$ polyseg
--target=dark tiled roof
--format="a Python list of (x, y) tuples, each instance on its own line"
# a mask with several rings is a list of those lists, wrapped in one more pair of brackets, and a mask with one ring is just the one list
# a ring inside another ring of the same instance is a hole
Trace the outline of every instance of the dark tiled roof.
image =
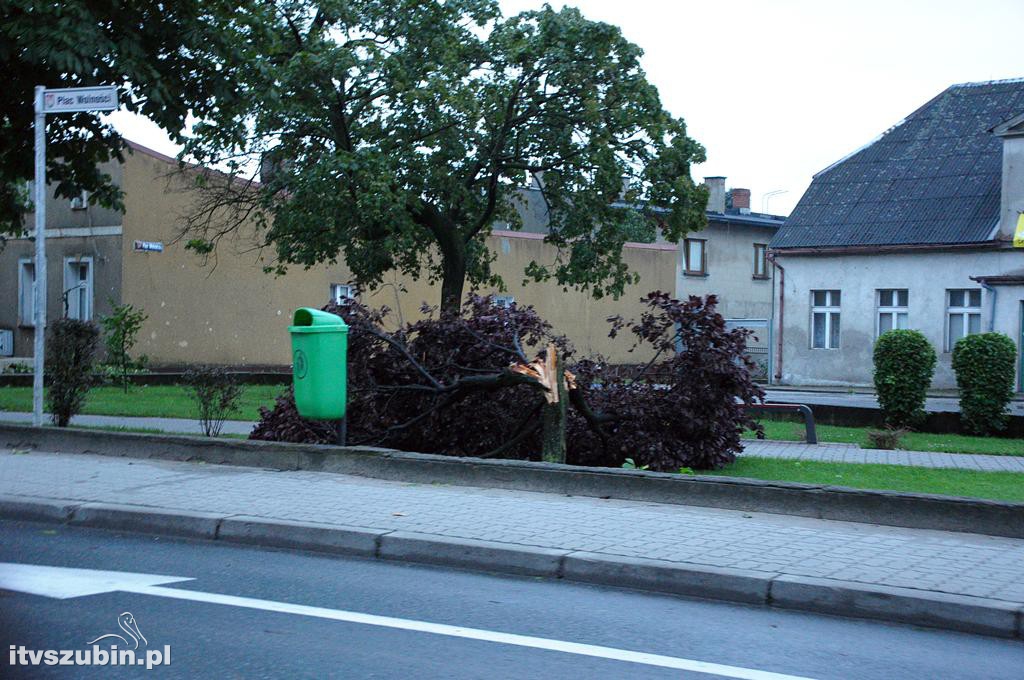
[(994, 126), (1024, 112), (1024, 79), (957, 85), (950, 87), (867, 146), (816, 175), (807, 191), (772, 241), (772, 248), (974, 243), (988, 240), (999, 218), (1003, 140), (989, 132)]

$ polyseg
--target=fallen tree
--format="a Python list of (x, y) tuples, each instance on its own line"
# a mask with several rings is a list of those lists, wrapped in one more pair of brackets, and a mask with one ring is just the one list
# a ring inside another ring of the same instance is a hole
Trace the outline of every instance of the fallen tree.
[[(636, 335), (636, 346), (650, 345), (652, 359), (632, 378), (611, 378), (606, 363), (598, 359), (573, 360), (574, 348), (530, 307), (500, 307), (489, 298), (470, 295), (460, 314), (426, 309), (427, 318), (392, 331), (383, 329), (387, 310), (374, 311), (353, 301), (324, 308), (343, 317), (349, 325), (349, 442), (457, 456), (503, 457), (619, 467), (627, 457), (651, 469), (675, 471), (681, 467), (716, 468), (732, 461), (739, 450), (742, 429), (757, 426), (741, 408), (764, 397), (750, 377), (750, 364), (743, 354), (748, 331), (726, 329), (712, 297), (681, 302), (655, 292), (644, 301), (649, 307), (639, 321), (612, 320), (612, 336), (627, 327)], [(298, 415), (290, 391), (281, 396), (273, 409), (263, 409), (252, 439), (330, 443), (336, 438), (331, 424), (306, 421)]]

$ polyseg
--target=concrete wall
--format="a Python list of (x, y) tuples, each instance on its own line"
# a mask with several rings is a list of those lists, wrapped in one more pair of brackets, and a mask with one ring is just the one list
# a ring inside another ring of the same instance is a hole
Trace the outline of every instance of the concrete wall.
[(1024, 211), (1024, 133), (1017, 133), (1016, 136), (1009, 136), (1003, 137), (1001, 210), (1000, 235), (1012, 239), (1014, 234), (1019, 214)]
[(676, 296), (716, 294), (719, 299), (719, 311), (727, 318), (750, 318), (767, 319), (771, 317), (772, 283), (770, 279), (754, 279), (754, 243), (767, 244), (774, 234), (775, 228), (730, 224), (716, 221), (709, 214), (709, 225), (704, 230), (690, 235), (695, 238), (706, 239), (707, 276), (685, 275), (684, 250), (680, 246), (676, 259)]
[[(909, 290), (909, 327), (922, 331), (937, 350), (938, 359), (933, 384), (934, 388), (955, 388), (955, 377), (951, 368), (951, 353), (945, 350), (946, 314), (946, 289), (982, 287), (969, 276), (998, 275), (1021, 267), (1022, 253), (1014, 250), (982, 251), (951, 250), (944, 252), (924, 252), (893, 254), (798, 256), (776, 251), (777, 262), (785, 268), (782, 383), (802, 385), (870, 385), (873, 373), (872, 354), (876, 333), (876, 289), (904, 288)], [(840, 347), (836, 349), (810, 349), (811, 289), (840, 289), (841, 293)], [(1007, 334), (1020, 345), (1021, 303), (1024, 299), (1024, 286), (999, 286), (993, 330)], [(982, 290), (982, 331), (988, 330), (992, 312), (991, 292)]]
[[(349, 283), (350, 273), (343, 264), (304, 269), (295, 266), (283, 278), (262, 272), (271, 255), (253, 251), (254, 233), (240, 234), (221, 242), (216, 257), (207, 263), (174, 242), (189, 208), (188, 194), (179, 190), (185, 185), (167, 178), (168, 166), (165, 161), (138, 151), (126, 161), (125, 184), (127, 199), (122, 253), (124, 264), (123, 298), (148, 313), (136, 351), (148, 355), (155, 366), (205, 362), (246, 365), (287, 365), (290, 360), (290, 341), (286, 330), (292, 310), (301, 306), (323, 306), (328, 300), (330, 283)], [(608, 338), (607, 317), (619, 314), (630, 318), (640, 315), (639, 298), (653, 289), (673, 290), (676, 256), (674, 246), (657, 244), (628, 246), (624, 257), (631, 270), (640, 273), (641, 281), (618, 300), (594, 300), (586, 292), (564, 291), (555, 284), (523, 284), (523, 270), (531, 260), (550, 261), (554, 254), (538, 234), (495, 231), (488, 244), (498, 257), (493, 266), (519, 304), (530, 304), (572, 340), (581, 354), (602, 353), (615, 362), (640, 362), (645, 356), (627, 353), (630, 342), (621, 339), (613, 344)], [(390, 326), (419, 318), (422, 303), (436, 305), (440, 297), (440, 286), (391, 274), (385, 286), (361, 293), (361, 301), (375, 307), (386, 305), (392, 309)], [(165, 245), (162, 253), (132, 251), (133, 240), (160, 241)]]
[[(47, 320), (63, 317), (64, 258), (91, 257), (93, 262), (93, 321), (110, 312), (109, 298), (119, 302), (121, 286), (121, 241), (122, 217), (120, 212), (92, 205), (73, 211), (70, 200), (53, 197), (51, 184), (46, 204), (47, 248)], [(19, 261), (25, 259), (34, 260), (34, 213), (28, 213), (25, 222), (28, 231), (20, 238), (10, 239), (0, 253), (0, 329), (14, 330), (14, 357), (31, 357), (33, 352), (33, 327), (19, 325), (18, 312), (19, 290)], [(116, 186), (122, 182), (121, 165), (108, 162), (101, 170), (111, 175)]]

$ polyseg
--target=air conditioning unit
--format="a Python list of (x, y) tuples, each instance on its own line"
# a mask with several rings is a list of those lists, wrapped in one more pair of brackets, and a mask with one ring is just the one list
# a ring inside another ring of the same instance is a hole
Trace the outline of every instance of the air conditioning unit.
[(0, 329), (0, 356), (4, 356), (8, 357), (13, 356), (14, 351), (13, 344), (13, 330)]

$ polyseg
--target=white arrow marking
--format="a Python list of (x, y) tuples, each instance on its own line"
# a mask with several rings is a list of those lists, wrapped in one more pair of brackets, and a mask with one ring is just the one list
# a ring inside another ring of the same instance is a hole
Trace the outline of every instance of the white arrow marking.
[(803, 677), (622, 649), (422, 621), (213, 593), (163, 587), (159, 585), (195, 579), (181, 577), (6, 563), (0, 563), (0, 588), (62, 599), (117, 591), (297, 615), (525, 647), (702, 673), (743, 680), (810, 680)]
[(192, 580), (192, 578), (124, 572), (68, 568), (15, 563), (0, 563), (0, 589), (22, 592), (60, 599), (64, 599), (118, 591), (130, 591), (134, 587), (159, 585)]

